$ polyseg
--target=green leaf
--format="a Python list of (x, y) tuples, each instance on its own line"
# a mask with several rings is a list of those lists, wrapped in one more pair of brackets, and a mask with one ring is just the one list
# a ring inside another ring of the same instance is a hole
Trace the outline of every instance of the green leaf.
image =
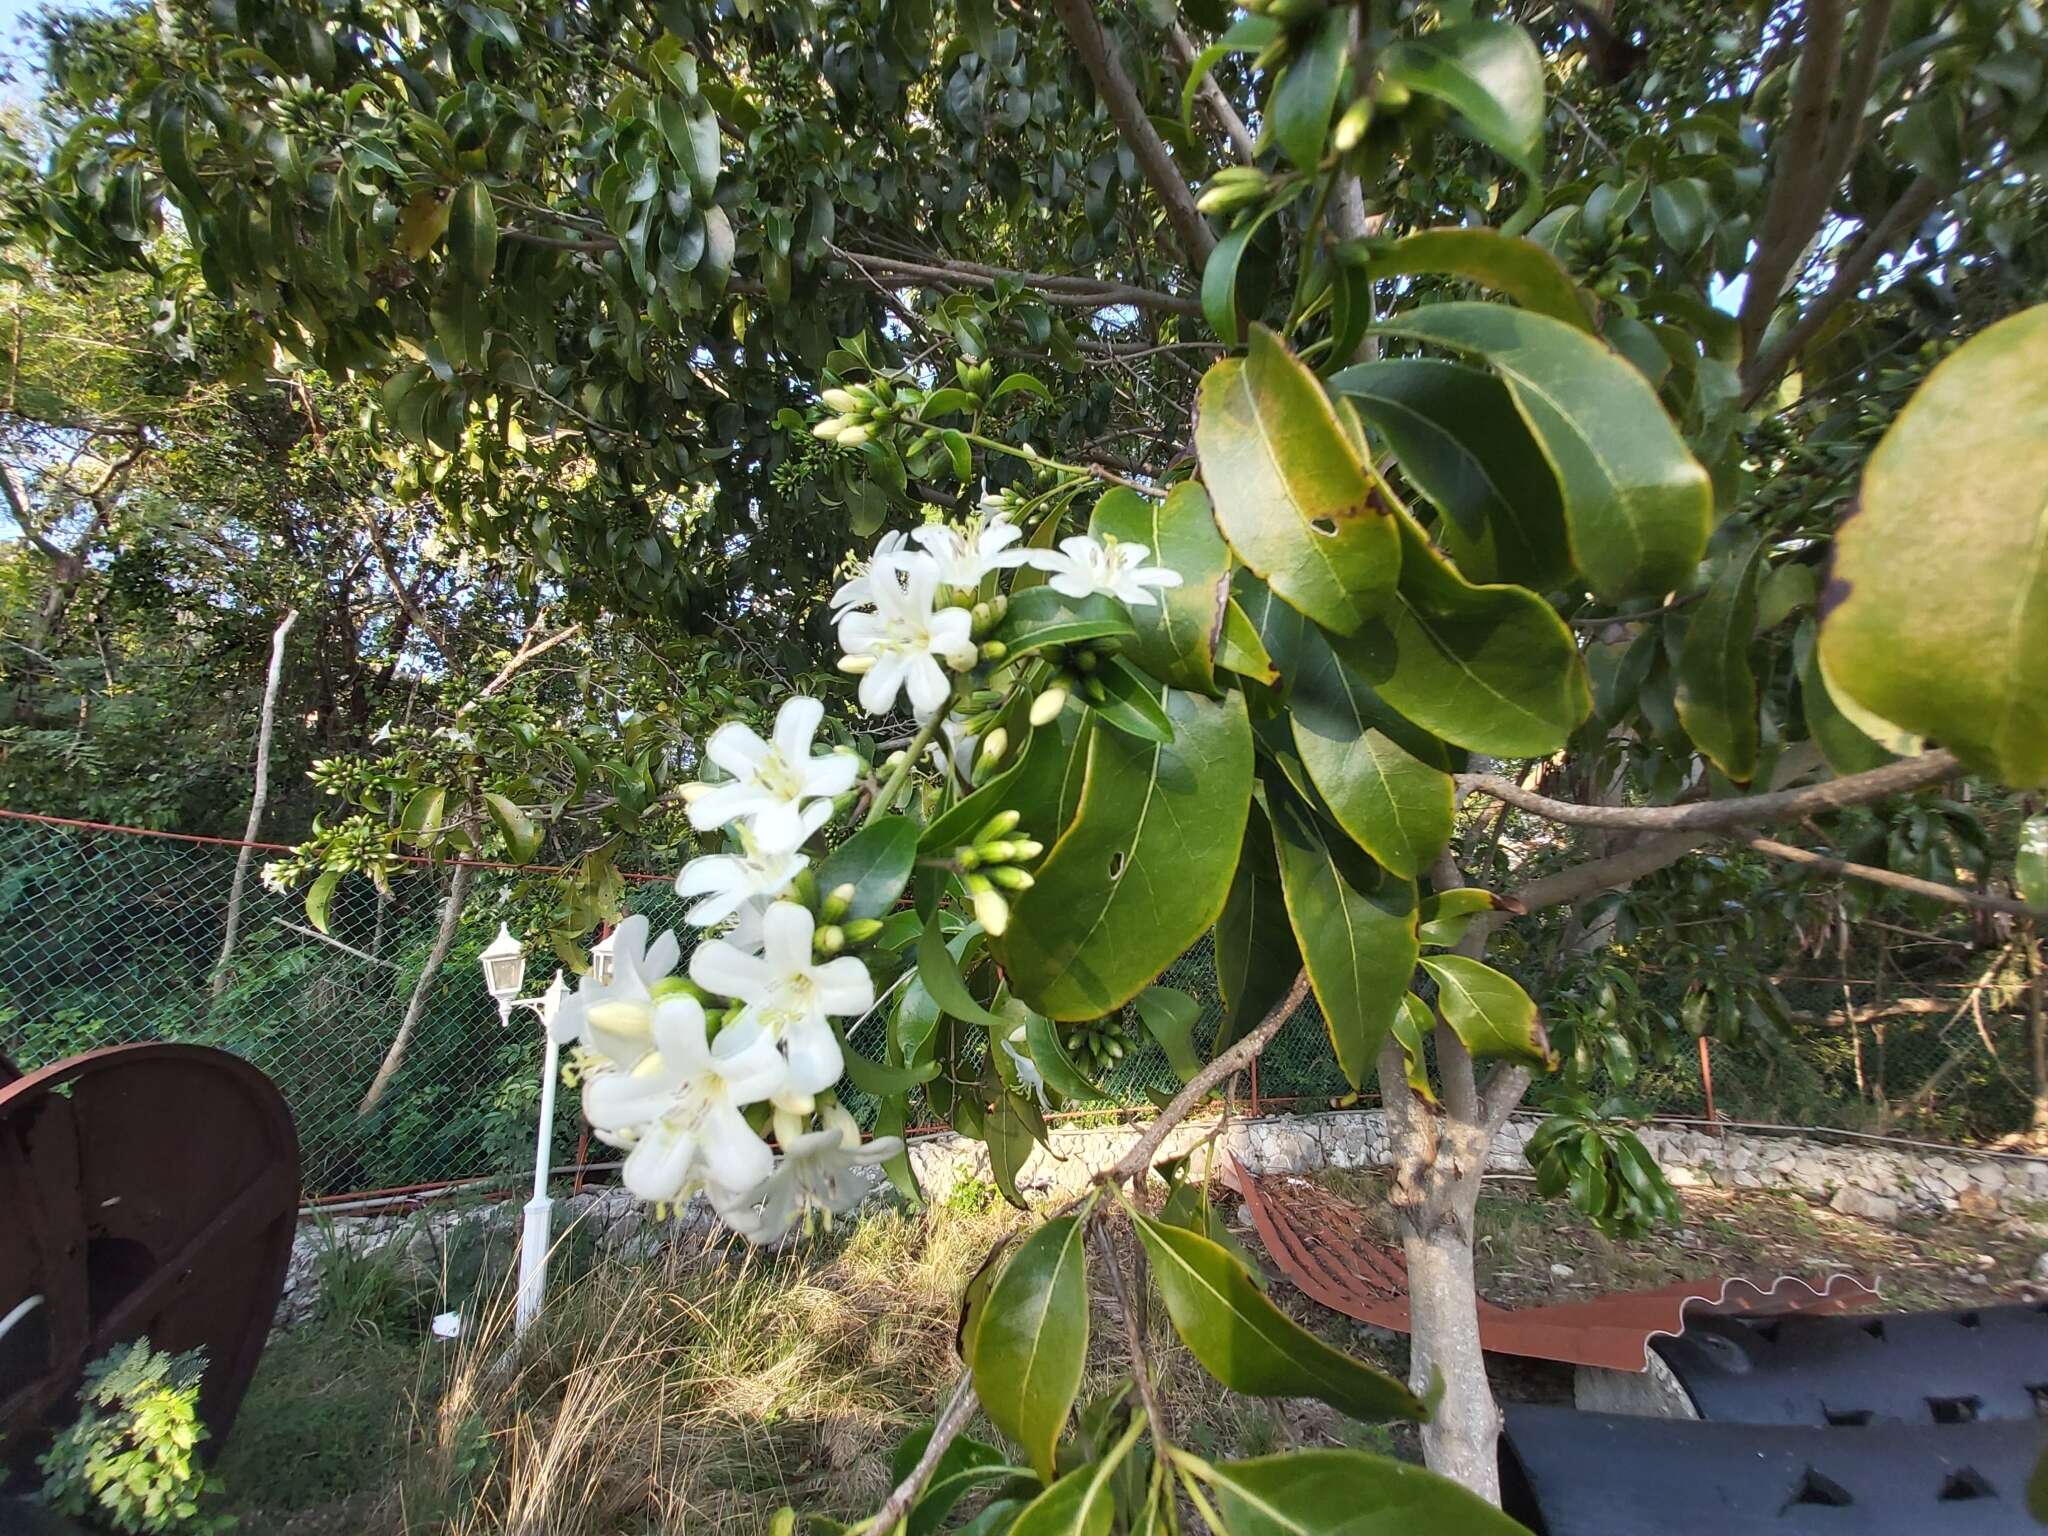
[(1234, 596), (1227, 604), (1221, 636), (1216, 655), (1217, 664), (1240, 675), (1268, 685), (1279, 681), (1280, 674), (1259, 633)]
[(1027, 1011), (1025, 1026), (1029, 1054), (1049, 1087), (1066, 1099), (1086, 1103), (1103, 1097), (1102, 1091), (1073, 1060), (1066, 1050), (1058, 1028), (1041, 1014)]
[[(907, 1518), (906, 1536), (931, 1536), (942, 1528), (947, 1516), (964, 1496), (983, 1484), (1029, 1474), (1027, 1469), (1013, 1467), (998, 1448), (963, 1434), (947, 1445)], [(892, 1458), (891, 1478), (898, 1483), (908, 1476), (928, 1446), (933, 1429), (927, 1426), (900, 1443)]]
[(1007, 1529), (1007, 1536), (1110, 1536), (1116, 1512), (1115, 1476), (1147, 1420), (1136, 1414), (1123, 1434), (1099, 1461), (1085, 1464), (1056, 1481), (1025, 1508)]
[(1240, 1461), (1197, 1465), (1194, 1472), (1213, 1489), (1219, 1513), (1232, 1536), (1479, 1536), (1528, 1536), (1521, 1525), (1467, 1489), (1420, 1466), (1356, 1450), (1311, 1449)]
[(1216, 336), (1229, 348), (1240, 344), (1242, 332), (1237, 292), (1238, 275), (1245, 251), (1264, 220), (1255, 216), (1236, 225), (1218, 240), (1204, 266), (1200, 288), (1200, 300), (1203, 316)]
[(910, 1089), (933, 1079), (939, 1072), (939, 1063), (926, 1061), (912, 1067), (895, 1067), (874, 1062), (853, 1048), (835, 1020), (832, 1026), (842, 1048), (846, 1075), (860, 1092), (880, 1100), (908, 1093)]
[(329, 907), (332, 896), (342, 877), (343, 871), (329, 870), (321, 874), (308, 889), (304, 904), (308, 922), (323, 935), (329, 931)]
[(1713, 211), (1706, 182), (1695, 178), (1682, 178), (1658, 183), (1651, 191), (1652, 220), (1660, 237), (1677, 253), (1688, 257), (1698, 250), (1713, 229)]
[(1422, 900), (1419, 910), (1419, 937), (1424, 946), (1449, 947), (1457, 943), (1477, 914), (1494, 910), (1523, 911), (1521, 903), (1481, 888), (1459, 887), (1431, 894)]
[(1759, 745), (1757, 685), (1747, 657), (1756, 626), (1758, 584), (1764, 546), (1760, 540), (1725, 565), (1692, 613), (1677, 664), (1676, 706), (1681, 723), (1694, 744), (1736, 784), (1746, 784), (1755, 775)]
[(977, 1397), (991, 1421), (1024, 1449), (1042, 1479), (1052, 1480), (1055, 1448), (1074, 1401), (1086, 1359), (1089, 1325), (1083, 1218), (1068, 1216), (1048, 1221), (1017, 1247), (995, 1280), (980, 1314), (973, 1347), (973, 1378)]
[(1222, 59), (1236, 52), (1259, 52), (1281, 35), (1281, 23), (1269, 17), (1246, 14), (1237, 18), (1216, 41), (1207, 46), (1188, 67), (1181, 100), (1181, 119), (1183, 126), (1192, 130), (1195, 103), (1205, 76)]
[(1058, 725), (1031, 729), (1020, 750), (1013, 745), (1006, 767), (932, 820), (919, 836), (918, 849), (925, 853), (946, 854), (967, 843), (992, 817), (1005, 810), (1016, 808), (1025, 818), (1014, 835), (1033, 837), (1050, 846), (1064, 829), (1064, 824), (1040, 824), (1032, 816), (1057, 797), (1057, 786), (1067, 767), (1070, 749), (1067, 736)]
[(1097, 593), (1081, 599), (1067, 598), (1049, 586), (1035, 586), (1013, 594), (1003, 619), (993, 635), (1013, 658), (1052, 646), (1062, 646), (1096, 638), (1133, 636), (1138, 632), (1127, 610), (1116, 599)]
[(1090, 533), (1146, 546), (1153, 563), (1172, 569), (1183, 578), (1181, 586), (1157, 591), (1158, 601), (1129, 611), (1136, 630), (1123, 652), (1146, 673), (1179, 689), (1216, 694), (1215, 660), (1230, 592), (1230, 552), (1217, 530), (1208, 495), (1199, 483), (1185, 482), (1174, 487), (1163, 501), (1118, 486), (1100, 497), (1090, 518)]
[(990, 404), (1012, 393), (1027, 393), (1044, 402), (1051, 403), (1053, 399), (1052, 393), (1044, 383), (1033, 375), (1023, 372), (1011, 372), (989, 393), (988, 400)]
[(1320, 632), (1305, 627), (1297, 669), (1291, 674), (1293, 739), (1304, 767), (1341, 827), (1383, 867), (1410, 879), (1423, 872), (1450, 841), (1455, 798), (1450, 775), (1406, 750), (1388, 731), (1405, 732), (1403, 723), (1341, 658)]
[(828, 855), (817, 871), (817, 888), (824, 895), (850, 883), (855, 890), (844, 921), (884, 917), (894, 908), (912, 874), (918, 846), (918, 828), (907, 818), (889, 815), (856, 831)]
[(1593, 328), (1589, 300), (1553, 253), (1541, 245), (1482, 226), (1428, 228), (1386, 243), (1364, 247), (1356, 259), (1363, 259), (1374, 278), (1402, 275), (1452, 274), (1510, 298), (1523, 307), (1590, 333)]
[(1116, 730), (1092, 731), (1075, 816), (1036, 872), (1034, 885), (1014, 900), (1012, 922), (992, 945), (1017, 996), (1054, 1020), (1094, 1019), (1126, 1003), (1211, 925), (1224, 899), (1242, 839), (1251, 788), (1252, 740), (1244, 698), (1234, 691), (1220, 702), (1168, 688), (1162, 700), (1175, 734), (1169, 743), (1142, 742)]
[(1420, 966), (1439, 985), (1438, 1010), (1474, 1057), (1505, 1057), (1543, 1068), (1553, 1066), (1554, 1058), (1535, 1003), (1516, 981), (1478, 960), (1460, 955), (1422, 956)]
[(1374, 1070), (1377, 1053), (1407, 990), (1419, 952), (1414, 882), (1371, 867), (1355, 872), (1370, 889), (1362, 892), (1347, 876), (1304, 805), (1276, 796), (1273, 802), (1274, 829), (1283, 894), (1291, 924), (1339, 1065), (1355, 1088)]
[(523, 864), (531, 860), (540, 847), (544, 834), (518, 805), (502, 794), (486, 791), (483, 796), (487, 813), (506, 844), (509, 862)]
[(1016, 1179), (1036, 1147), (1044, 1138), (1044, 1126), (1034, 1103), (1005, 1089), (986, 1117), (983, 1133), (989, 1156), (992, 1178), (1008, 1203), (1021, 1210), (1029, 1209), (1017, 1186)]
[(1818, 646), (1830, 690), (1846, 713), (1850, 704), (1949, 747), (1970, 768), (2018, 788), (2048, 781), (2048, 452), (2048, 304), (2006, 318), (1971, 339), (1932, 370), (1881, 439), (1864, 469), (1859, 508), (1838, 530)]
[(1399, 537), (1386, 506), (1373, 495), (1359, 457), (1316, 378), (1269, 329), (1256, 327), (1248, 357), (1224, 359), (1211, 367), (1201, 384), (1195, 439), (1218, 524), (1235, 554), (1286, 602), (1332, 632), (1350, 634), (1390, 596), (1401, 562)]
[(1439, 538), (1467, 576), (1481, 581), (1506, 580), (1549, 591), (1570, 579), (1571, 561), (1557, 477), (1519, 415), (1505, 384), (1488, 373), (1459, 364), (1431, 359), (1403, 359), (1354, 365), (1331, 376), (1330, 387), (1345, 394), (1394, 454), (1407, 480), (1445, 515)]
[(1398, 42), (1384, 54), (1384, 78), (1444, 102), (1461, 115), (1474, 135), (1534, 181), (1540, 178), (1543, 158), (1544, 90), (1543, 61), (1523, 28), (1507, 22), (1479, 22), (1442, 28), (1421, 37)]
[(1453, 303), (1422, 306), (1380, 326), (1384, 331), (1483, 357), (1499, 373), (1559, 480), (1572, 559), (1594, 592), (1605, 602), (1663, 595), (1688, 583), (1704, 550), (1713, 499), (1709, 481), (1643, 376), (1598, 340), (1549, 317), (1496, 304)]
[(1133, 1221), (1150, 1260), (1175, 1331), (1207, 1371), (1226, 1387), (1254, 1396), (1315, 1397), (1356, 1419), (1426, 1418), (1423, 1406), (1402, 1384), (1327, 1345), (1288, 1318), (1262, 1293), (1246, 1269), (1225, 1249), (1204, 1236), (1133, 1213)]
[(489, 189), (480, 180), (472, 179), (465, 182), (453, 198), (448, 231), (451, 252), (460, 271), (477, 287), (488, 286), (494, 273), (498, 242), (498, 228), (493, 198)]
[(1267, 103), (1268, 131), (1299, 170), (1314, 174), (1320, 167), (1349, 41), (1350, 17), (1341, 5), (1325, 12), (1307, 43), (1296, 50)]
[(2020, 900), (2032, 906), (2048, 910), (2048, 814), (2037, 814), (2026, 819), (2021, 826), (2015, 863), (2015, 885)]
[(1524, 587), (1470, 583), (1432, 547), (1404, 510), (1395, 515), (1404, 550), (1399, 600), (1349, 639), (1331, 641), (1338, 657), (1400, 715), (1442, 740), (1496, 756), (1543, 756), (1560, 750), (1591, 709), (1591, 687), (1569, 628), (1548, 604)]
[(1015, 1025), (980, 1005), (971, 995), (962, 979), (955, 956), (949, 950), (935, 918), (925, 928), (918, 942), (917, 963), (919, 981), (943, 1013), (964, 1021), (982, 1024), (1005, 1035)]
[(1152, 985), (1143, 990), (1136, 999), (1136, 1010), (1143, 1025), (1160, 1045), (1173, 1071), (1185, 1082), (1191, 1081), (1202, 1069), (1203, 1063), (1192, 1042), (1192, 1033), (1200, 1015), (1200, 1006), (1194, 998), (1176, 989)]
[(1243, 847), (1216, 929), (1214, 943), (1215, 963), (1223, 1014), (1210, 1050), (1217, 1053), (1245, 1034), (1288, 994), (1303, 964), (1286, 911), (1271, 826), (1263, 810), (1255, 803), (1249, 815)]
[(690, 155), (685, 167), (693, 194), (700, 201), (708, 201), (715, 190), (720, 168), (720, 130), (716, 114), (707, 106), (691, 115), (688, 122)]
[(1402, 1050), (1404, 1078), (1410, 1091), (1427, 1104), (1436, 1102), (1436, 1096), (1428, 1075), (1425, 1052), (1427, 1039), (1434, 1026), (1434, 1017), (1427, 1003), (1411, 991), (1404, 997), (1390, 1030)]
[(415, 845), (423, 846), (433, 841), (440, 831), (446, 799), (446, 790), (438, 785), (420, 788), (413, 794), (401, 815), (398, 831), (402, 839)]
[(716, 204), (708, 204), (700, 211), (704, 222), (705, 244), (704, 253), (695, 269), (695, 278), (715, 296), (723, 292), (729, 279), (736, 249), (736, 238), (727, 213)]

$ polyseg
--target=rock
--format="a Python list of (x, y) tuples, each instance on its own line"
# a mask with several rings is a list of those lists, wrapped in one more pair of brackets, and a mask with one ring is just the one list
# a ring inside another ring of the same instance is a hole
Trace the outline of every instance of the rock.
[(439, 1255), (439, 1245), (434, 1231), (430, 1225), (423, 1221), (406, 1241), (405, 1256), (408, 1261), (422, 1267), (431, 1268), (437, 1266)]
[(1559, 1262), (1550, 1264), (1550, 1275), (1556, 1279), (1567, 1279), (1572, 1278), (1575, 1272), (1572, 1266)]
[(1978, 1185), (1965, 1186), (1957, 1197), (1957, 1208), (1966, 1214), (1979, 1217), (1989, 1217), (1995, 1215), (1999, 1209), (1996, 1195)]
[(1885, 1225), (1896, 1225), (1900, 1216), (1900, 1206), (1896, 1200), (1848, 1185), (1837, 1191), (1830, 1204), (1834, 1210), (1842, 1214)]

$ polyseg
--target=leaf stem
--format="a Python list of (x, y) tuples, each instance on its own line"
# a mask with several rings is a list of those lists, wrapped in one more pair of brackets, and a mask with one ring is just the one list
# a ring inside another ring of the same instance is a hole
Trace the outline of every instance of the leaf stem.
[(952, 688), (941, 705), (920, 728), (905, 751), (901, 761), (880, 786), (862, 821), (863, 827), (873, 822), (892, 807), (894, 800), (925, 751), (939, 734), (945, 721), (949, 718), (960, 692), (960, 681), (956, 678)]

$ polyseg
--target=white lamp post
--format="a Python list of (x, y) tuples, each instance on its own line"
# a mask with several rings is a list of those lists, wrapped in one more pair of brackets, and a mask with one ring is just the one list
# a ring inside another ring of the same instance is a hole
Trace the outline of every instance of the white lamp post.
[[(522, 947), (502, 922), (499, 934), (480, 956), (488, 990), (498, 1005), (502, 1025), (509, 1025), (514, 1007), (532, 1007), (539, 1016), (545, 1041), (533, 1193), (525, 1208), (515, 1314), (515, 1337), (522, 1337), (541, 1310), (545, 1293), (547, 1260), (551, 1242), (551, 1200), (547, 1194), (556, 1085), (559, 1077), (559, 1048), (551, 1026), (565, 989), (559, 969), (544, 995), (532, 998), (517, 997), (524, 978), (525, 959)], [(611, 959), (607, 940), (601, 974), (609, 974)]]

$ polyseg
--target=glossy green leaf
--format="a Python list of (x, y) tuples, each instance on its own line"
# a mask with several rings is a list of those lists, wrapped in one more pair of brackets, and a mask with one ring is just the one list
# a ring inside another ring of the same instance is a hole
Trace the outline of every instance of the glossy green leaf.
[(1215, 932), (1214, 952), (1223, 1016), (1210, 1047), (1213, 1055), (1253, 1028), (1286, 996), (1303, 964), (1287, 914), (1271, 827), (1264, 810), (1254, 803), (1247, 822), (1244, 844)]
[(1320, 167), (1349, 41), (1350, 19), (1343, 7), (1334, 7), (1323, 14), (1306, 43), (1294, 51), (1267, 104), (1268, 131), (1297, 168), (1314, 174)]
[(1130, 610), (1135, 632), (1123, 652), (1145, 672), (1176, 687), (1210, 694), (1216, 693), (1215, 664), (1230, 592), (1230, 553), (1217, 529), (1208, 496), (1200, 483), (1183, 482), (1162, 500), (1119, 487), (1106, 492), (1097, 503), (1090, 519), (1090, 532), (1147, 547), (1151, 563), (1171, 568), (1183, 578), (1180, 586), (1157, 591), (1158, 601)]
[(1688, 256), (1697, 251), (1712, 231), (1713, 212), (1707, 184), (1700, 179), (1687, 177), (1658, 183), (1650, 193), (1653, 223), (1660, 237), (1677, 253)]
[(1888, 429), (1864, 468), (1859, 508), (1837, 532), (1832, 572), (1824, 593), (1820, 651), (1831, 691), (1846, 711), (1849, 699), (1875, 715), (1942, 743), (1972, 769), (2019, 788), (2048, 781), (2048, 454), (2048, 304), (2026, 310), (1982, 331), (1934, 368)]
[(1708, 478), (1642, 375), (1600, 341), (1549, 317), (1500, 305), (1454, 303), (1422, 306), (1382, 325), (1381, 330), (1483, 357), (1499, 374), (1559, 478), (1572, 559), (1596, 595), (1612, 604), (1634, 597), (1659, 597), (1688, 583), (1705, 547), (1713, 498)]
[(1505, 1057), (1539, 1067), (1549, 1067), (1554, 1059), (1535, 1003), (1515, 980), (1476, 959), (1454, 954), (1421, 957), (1420, 965), (1439, 987), (1438, 1010), (1474, 1057)]
[[(1013, 1467), (997, 1447), (965, 1435), (956, 1437), (944, 1450), (907, 1517), (906, 1536), (931, 1536), (943, 1527), (947, 1516), (963, 1497), (985, 1484), (1028, 1473), (1027, 1469)], [(932, 1428), (927, 1426), (900, 1443), (892, 1458), (891, 1477), (897, 1483), (909, 1475), (929, 1444)]]
[(708, 200), (715, 190), (720, 168), (720, 128), (716, 115), (708, 106), (691, 113), (688, 123), (690, 156), (685, 167), (693, 194), (700, 201)]
[(1861, 730), (1842, 712), (1827, 688), (1810, 625), (1804, 625), (1796, 647), (1802, 715), (1808, 732), (1831, 769), (1838, 775), (1866, 771), (1890, 761), (1893, 756)]
[(1235, 554), (1285, 601), (1333, 633), (1350, 634), (1389, 597), (1401, 565), (1399, 539), (1386, 506), (1373, 496), (1363, 467), (1318, 380), (1271, 331), (1257, 327), (1247, 357), (1224, 359), (1211, 367), (1201, 384), (1195, 440), (1218, 524)]
[(1423, 36), (1398, 42), (1383, 55), (1384, 77), (1442, 101), (1458, 112), (1475, 135), (1534, 181), (1541, 175), (1545, 108), (1543, 62), (1527, 32), (1513, 23), (1490, 21), (1444, 27)]
[(1433, 547), (1405, 513), (1397, 514), (1404, 552), (1399, 600), (1348, 640), (1332, 643), (1340, 658), (1401, 716), (1447, 742), (1496, 756), (1542, 756), (1560, 750), (1591, 709), (1590, 686), (1570, 630), (1550, 606), (1525, 587), (1468, 583)]
[(1404, 1079), (1411, 1092), (1426, 1103), (1435, 1103), (1436, 1096), (1427, 1072), (1426, 1043), (1435, 1021), (1428, 1004), (1412, 992), (1406, 995), (1394, 1018), (1391, 1031), (1402, 1052)]
[(1258, 1287), (1246, 1269), (1223, 1247), (1196, 1233), (1134, 1214), (1133, 1219), (1176, 1331), (1203, 1367), (1227, 1388), (1255, 1396), (1314, 1397), (1355, 1418), (1425, 1418), (1423, 1406), (1400, 1382), (1329, 1346), (1288, 1318)]
[(1017, 1093), (1004, 1090), (984, 1118), (981, 1133), (988, 1152), (992, 1179), (1007, 1202), (1021, 1211), (1029, 1208), (1015, 1181), (1035, 1149), (1045, 1139), (1043, 1122), (1034, 1101), (1020, 1097)]
[(432, 841), (441, 830), (447, 791), (440, 786), (428, 786), (416, 791), (410, 799), (401, 815), (398, 830), (401, 838), (416, 845), (424, 845)]
[(1236, 347), (1242, 339), (1242, 323), (1237, 293), (1238, 277), (1245, 253), (1263, 221), (1255, 217), (1237, 224), (1218, 240), (1203, 268), (1199, 297), (1204, 317), (1214, 334), (1228, 347)]
[(1032, 837), (1050, 846), (1065, 828), (1047, 815), (1047, 806), (1057, 798), (1057, 786), (1067, 767), (1074, 726), (1062, 724), (1033, 729), (1021, 724), (1012, 736), (1022, 735), (1021, 746), (1014, 741), (998, 772), (928, 823), (918, 838), (920, 852), (946, 854), (968, 842), (997, 813), (1015, 808), (1024, 819), (1014, 835)]
[(1120, 657), (1111, 657), (1100, 665), (1095, 675), (1103, 690), (1102, 698), (1087, 701), (1089, 707), (1111, 726), (1143, 741), (1159, 745), (1173, 740), (1173, 726), (1160, 700), (1161, 685), (1134, 669)]
[(516, 864), (528, 863), (538, 851), (544, 834), (518, 805), (502, 794), (486, 791), (483, 796), (487, 813), (505, 844), (509, 861)]
[(1434, 893), (1422, 899), (1419, 909), (1419, 938), (1425, 946), (1448, 947), (1456, 944), (1477, 914), (1498, 910), (1517, 912), (1525, 910), (1520, 903), (1480, 888), (1460, 887)]
[(308, 888), (304, 903), (307, 921), (322, 934), (329, 932), (329, 909), (332, 896), (342, 877), (343, 871), (329, 870), (317, 877)]
[(1192, 129), (1195, 103), (1204, 79), (1213, 66), (1232, 53), (1260, 51), (1281, 34), (1281, 23), (1268, 16), (1244, 15), (1236, 18), (1217, 40), (1206, 47), (1195, 58), (1188, 68), (1181, 98), (1181, 120), (1184, 127)]
[(1116, 1512), (1115, 1486), (1118, 1471), (1146, 1422), (1139, 1414), (1099, 1461), (1088, 1462), (1056, 1481), (1021, 1511), (1015, 1522), (1007, 1528), (1008, 1536), (1110, 1536)]
[(1006, 1034), (1013, 1025), (983, 1006), (972, 997), (961, 975), (957, 959), (946, 943), (937, 923), (934, 919), (925, 928), (917, 947), (918, 980), (943, 1013), (966, 1022), (978, 1023)]
[(1728, 561), (1692, 612), (1677, 664), (1676, 708), (1684, 730), (1697, 747), (1736, 784), (1746, 784), (1755, 774), (1760, 740), (1756, 681), (1748, 660), (1748, 648), (1756, 630), (1757, 592), (1764, 546), (1760, 540)]
[(1087, 743), (1086, 771), (1073, 819), (1035, 873), (1035, 884), (1012, 902), (1012, 921), (993, 946), (1017, 997), (1056, 1021), (1099, 1018), (1131, 999), (1210, 926), (1223, 902), (1241, 843), (1251, 788), (1252, 740), (1243, 696), (1234, 692), (1221, 701), (1167, 689), (1162, 703), (1175, 731), (1171, 743), (1147, 743), (1115, 730), (1095, 729)]
[(1273, 805), (1274, 829), (1283, 893), (1292, 928), (1339, 1065), (1355, 1088), (1374, 1070), (1378, 1050), (1406, 992), (1419, 952), (1414, 884), (1363, 862), (1371, 890), (1362, 892), (1347, 875), (1304, 806), (1277, 798)]
[(1375, 278), (1409, 274), (1458, 276), (1514, 300), (1518, 305), (1589, 332), (1593, 329), (1589, 301), (1554, 254), (1537, 243), (1482, 226), (1453, 226), (1427, 229), (1365, 249), (1361, 256)]
[(2034, 907), (2048, 909), (2048, 814), (2037, 814), (2026, 819), (2021, 825), (2015, 862), (2015, 885), (2019, 899)]
[(1016, 1248), (994, 1281), (980, 1314), (973, 1347), (973, 1377), (977, 1399), (992, 1422), (1023, 1448), (1042, 1479), (1052, 1479), (1056, 1444), (1071, 1410), (1085, 1364), (1089, 1332), (1084, 1219), (1071, 1216), (1049, 1220)]
[(472, 284), (481, 287), (489, 284), (494, 273), (499, 236), (494, 203), (490, 190), (480, 181), (471, 178), (453, 196), (448, 229), (450, 249), (459, 269)]
[(1279, 680), (1280, 674), (1258, 631), (1236, 599), (1232, 598), (1227, 605), (1216, 659), (1217, 665), (1260, 683), (1271, 684)]
[(1066, 1099), (1086, 1103), (1103, 1097), (1102, 1089), (1088, 1077), (1066, 1050), (1057, 1026), (1040, 1014), (1027, 1011), (1025, 1026), (1029, 1054), (1048, 1087)]
[(859, 829), (832, 851), (817, 869), (817, 887), (821, 894), (829, 894), (844, 885), (854, 886), (851, 902), (842, 921), (884, 917), (895, 907), (913, 871), (919, 840), (917, 827), (905, 817), (886, 816)]
[(1448, 843), (1453, 828), (1454, 796), (1451, 775), (1410, 753), (1389, 731), (1402, 731), (1402, 723), (1317, 631), (1308, 631), (1291, 692), (1293, 737), (1300, 759), (1340, 826), (1383, 867), (1410, 879), (1422, 873)]
[(1048, 586), (1036, 586), (1011, 595), (1007, 612), (992, 637), (1003, 643), (1012, 657), (1046, 648), (1106, 637), (1130, 637), (1138, 632), (1125, 607), (1114, 599), (1097, 593), (1081, 599), (1068, 598)]
[(845, 1073), (858, 1091), (874, 1098), (883, 1099), (901, 1095), (937, 1076), (940, 1063), (928, 1060), (913, 1066), (897, 1067), (875, 1062), (853, 1048), (835, 1020), (832, 1026), (841, 1046)]
[(1195, 1474), (1208, 1484), (1230, 1536), (1452, 1536), (1528, 1536), (1521, 1525), (1469, 1490), (1420, 1466), (1360, 1451), (1312, 1448), (1249, 1460), (1201, 1465)]
[(1203, 1061), (1193, 1047), (1192, 1034), (1200, 1015), (1200, 1005), (1187, 993), (1165, 986), (1150, 986), (1139, 993), (1135, 1005), (1141, 1022), (1161, 1047), (1172, 1069), (1185, 1083), (1201, 1072)]
[(1330, 387), (1345, 394), (1393, 453), (1409, 483), (1444, 514), (1441, 542), (1471, 580), (1517, 582), (1545, 592), (1569, 580), (1572, 567), (1557, 476), (1519, 414), (1505, 384), (1487, 372), (1442, 360), (1413, 358), (1357, 364), (1330, 377)]

